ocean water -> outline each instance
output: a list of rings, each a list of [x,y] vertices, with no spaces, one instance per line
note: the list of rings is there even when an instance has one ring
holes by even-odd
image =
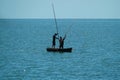
[[[53,19],[0,19],[0,80],[119,80],[120,78],[120,19],[61,19],[57,20],[58,24],[59,35],[64,37],[65,33],[67,33],[67,37],[66,38],[64,47],[72,47],[73,49],[72,53],[61,53],[47,52],[46,49],[47,47],[51,47],[52,37],[52,36],[56,31],[56,29],[55,24]],[[57,48],[59,44],[57,40],[56,45]]]

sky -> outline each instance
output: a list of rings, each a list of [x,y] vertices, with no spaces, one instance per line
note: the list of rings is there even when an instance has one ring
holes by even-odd
[[[56,18],[108,18],[120,18],[120,0],[0,0],[0,19],[3,18],[1,19],[8,18],[6,19],[17,18],[49,18],[54,18],[53,11],[51,4],[52,3],[54,3],[55,12],[56,14]]]

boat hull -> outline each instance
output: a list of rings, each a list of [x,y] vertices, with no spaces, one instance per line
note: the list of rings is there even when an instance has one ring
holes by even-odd
[[[47,48],[47,51],[50,52],[72,52],[72,48],[65,48],[61,49],[57,48]]]

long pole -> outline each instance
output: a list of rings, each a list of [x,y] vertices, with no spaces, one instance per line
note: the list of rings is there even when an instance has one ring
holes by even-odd
[[[55,13],[54,4],[52,3],[53,12],[54,14],[54,18],[56,26],[57,33],[58,33],[58,29],[56,17]]]

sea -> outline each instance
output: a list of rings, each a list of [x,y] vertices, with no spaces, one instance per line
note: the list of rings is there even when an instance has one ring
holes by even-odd
[[[0,19],[0,80],[120,80],[120,19],[57,19],[57,27],[56,27],[54,19]],[[61,53],[57,52],[47,52],[45,48],[52,47],[52,38],[53,34],[57,32],[57,28],[58,30],[59,36],[60,36],[64,37],[66,34],[66,38],[64,42],[64,47],[67,48],[72,47],[72,53],[66,52]],[[56,49],[59,45],[59,42],[60,41],[56,40]]]

